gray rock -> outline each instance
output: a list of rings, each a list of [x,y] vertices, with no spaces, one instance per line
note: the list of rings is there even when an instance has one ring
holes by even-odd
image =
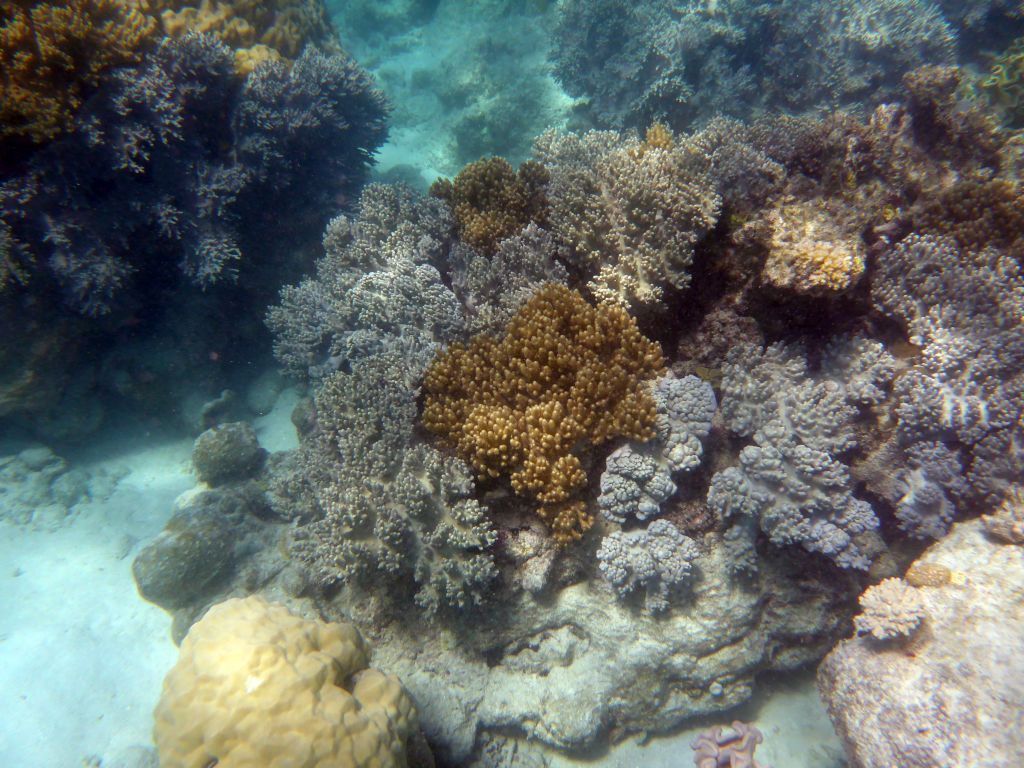
[[[367,613],[366,598],[339,598],[327,608],[371,630],[376,667],[400,676],[417,703],[425,733],[439,755],[455,764],[465,764],[481,741],[494,734],[524,733],[524,739],[549,749],[584,750],[600,744],[612,734],[666,731],[695,716],[726,711],[751,698],[757,674],[767,670],[790,670],[820,660],[847,625],[847,594],[830,573],[828,581],[807,578],[805,561],[765,559],[759,574],[748,585],[731,578],[725,550],[719,544],[702,556],[700,572],[686,609],[652,617],[620,604],[613,592],[596,581],[579,583],[561,590],[549,600],[537,600],[524,591],[507,598],[491,618],[480,617],[463,627],[444,630],[419,625],[407,615],[386,622]]]
[[[206,430],[195,441],[192,454],[192,459],[198,478],[212,486],[220,485],[230,481],[247,479],[257,473],[262,466],[267,452],[260,446],[255,432],[249,424],[242,422],[233,422]]]
[[[174,513],[161,533],[136,556],[132,568],[137,587],[143,598],[169,610],[184,608],[191,604],[232,570],[234,564],[232,518],[231,497],[216,491],[188,491],[176,500]]]
[[[962,766],[989,768],[1024,764],[1024,652],[1024,547],[996,543],[986,535],[980,519],[955,524],[948,535],[925,551],[916,563],[946,567],[953,574],[949,584],[919,588],[925,616],[923,627],[904,645],[879,644],[870,637],[855,637],[844,641],[825,658],[818,671],[819,689],[853,768],[952,768]]]
[[[272,410],[286,382],[280,373],[275,369],[264,372],[247,388],[245,395],[245,402],[248,408],[258,415],[265,415]]]

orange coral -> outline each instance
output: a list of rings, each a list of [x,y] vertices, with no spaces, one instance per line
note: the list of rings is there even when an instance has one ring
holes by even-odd
[[[541,288],[510,322],[504,337],[476,336],[467,345],[456,344],[440,354],[425,372],[423,422],[429,430],[450,440],[458,452],[483,477],[509,476],[514,492],[540,501],[538,515],[547,522],[556,540],[563,544],[580,537],[594,521],[581,500],[575,497],[586,485],[588,479],[581,460],[583,450],[617,437],[644,440],[651,439],[656,407],[642,382],[665,369],[659,345],[645,338],[625,310],[615,305],[591,306],[579,293],[551,283]]]
[[[330,50],[338,46],[323,0],[198,0],[134,0],[139,7],[159,17],[165,34],[171,37],[177,37],[189,31],[213,34],[236,51],[236,67],[240,73],[247,73],[264,60],[278,58],[294,59],[298,56],[305,45],[311,43]]]
[[[522,164],[517,173],[507,161],[499,157],[490,157],[468,164],[453,180],[439,179],[431,187],[431,194],[446,201],[453,211],[458,225],[460,236],[469,244],[487,254],[494,254],[500,241],[516,234],[530,222],[543,223],[546,207],[544,188],[548,180],[547,170],[540,163],[529,161]]]
[[[40,2],[32,0],[5,0],[0,8],[0,137],[23,136],[35,142],[48,141],[69,127],[89,88],[96,86],[104,69],[139,61],[144,46],[151,40],[156,24],[152,18],[118,0],[67,0],[63,2]]]

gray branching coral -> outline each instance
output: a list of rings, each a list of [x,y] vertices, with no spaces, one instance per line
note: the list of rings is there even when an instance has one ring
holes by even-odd
[[[753,438],[753,444],[742,449],[738,464],[713,476],[708,495],[708,505],[726,519],[738,514],[754,517],[775,545],[800,544],[809,551],[827,555],[842,567],[866,569],[870,563],[854,537],[879,525],[869,503],[854,496],[849,470],[840,457],[855,445],[852,423],[858,409],[850,403],[861,397],[862,387],[848,393],[842,381],[827,377],[811,378],[800,350],[775,343],[763,350],[746,344],[730,350],[724,372],[722,411],[727,426],[735,433]]]
[[[411,190],[398,186],[371,185],[363,192],[357,217],[339,216],[329,224],[324,239],[325,256],[318,264],[318,275],[281,291],[281,303],[268,312],[268,323],[275,334],[275,354],[290,371],[317,380],[355,361],[395,344],[430,355],[436,344],[454,340],[462,326],[461,308],[454,294],[444,285],[435,263],[442,263],[453,225],[442,201],[416,196]]]
[[[913,366],[898,378],[894,387],[900,439],[904,442],[942,442],[962,446],[966,476],[973,493],[991,505],[999,502],[1005,490],[1024,470],[1024,332],[1024,277],[1015,259],[991,247],[978,252],[961,250],[951,238],[911,235],[881,256],[871,291],[876,308],[902,322],[911,341],[923,350]]]
[[[643,444],[628,443],[614,451],[608,458],[600,483],[601,493],[598,498],[598,505],[606,518],[623,523],[629,516],[645,520],[660,513],[660,505],[677,490],[672,474],[694,470],[700,463],[703,456],[702,440],[707,437],[717,405],[712,387],[695,376],[687,376],[680,379],[667,375],[657,380],[651,388],[656,407],[655,438]]]
[[[416,603],[433,612],[443,607],[465,607],[482,603],[496,572],[488,549],[495,537],[483,509],[473,497],[473,477],[464,463],[411,440],[417,411],[406,362],[393,352],[367,358],[354,365],[351,373],[337,372],[325,381],[316,398],[316,429],[300,449],[305,490],[319,518],[297,529],[292,550],[309,565],[318,582],[367,582],[377,577],[396,579],[406,575],[416,581]]]
[[[692,578],[693,562],[699,553],[696,543],[667,520],[656,520],[646,529],[627,532],[617,531],[604,538],[597,552],[601,573],[621,598],[641,587],[645,593],[645,608],[650,613],[660,613],[668,609],[671,593]]]
[[[610,301],[632,309],[656,309],[667,290],[685,288],[689,283],[695,243],[715,225],[722,202],[708,173],[709,159],[684,139],[653,142],[621,137],[611,132],[590,132],[582,136],[549,131],[536,140],[535,155],[550,171],[548,194],[555,234],[571,248],[572,255],[589,277],[588,287],[599,301]]]

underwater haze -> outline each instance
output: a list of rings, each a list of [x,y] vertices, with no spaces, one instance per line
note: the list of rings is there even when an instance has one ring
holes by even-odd
[[[31,768],[1010,768],[1024,763],[1024,4],[1015,0],[10,0],[0,3],[0,742],[0,766]]]

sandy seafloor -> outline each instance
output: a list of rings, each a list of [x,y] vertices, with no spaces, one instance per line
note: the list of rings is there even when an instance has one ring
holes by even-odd
[[[151,744],[152,711],[158,699],[163,676],[176,659],[168,614],[138,597],[131,574],[131,562],[139,547],[159,532],[169,515],[174,497],[194,485],[189,459],[192,441],[188,438],[151,445],[136,436],[95,445],[93,455],[102,456],[86,469],[128,470],[108,500],[80,505],[67,525],[52,532],[0,524],[0,714],[0,766],[7,768],[79,768],[84,765],[113,766],[134,747]],[[766,685],[759,697],[734,715],[756,723],[766,738],[756,757],[775,768],[833,768],[839,765],[839,745],[815,691],[812,673]],[[551,768],[588,765],[597,768],[679,768],[693,764],[689,744],[698,729],[643,741],[634,738],[584,759],[555,756]],[[254,423],[263,446],[270,450],[287,450],[297,443],[289,417],[297,395],[289,390],[282,394],[274,411]]]

